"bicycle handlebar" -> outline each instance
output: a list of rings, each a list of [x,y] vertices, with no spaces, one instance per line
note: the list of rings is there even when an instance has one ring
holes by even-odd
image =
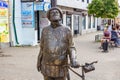
[[[98,62],[99,61],[94,61],[90,63],[87,63],[88,64],[92,65],[93,64]],[[84,65],[80,65],[80,67],[84,67],[85,66],[86,62]],[[70,64],[66,65],[63,66],[70,66]]]
[[[94,61],[90,63],[86,63],[85,64],[80,66],[80,67],[84,67],[85,65],[86,64],[92,65],[93,64],[98,62],[99,61]]]
[[[93,64],[99,62],[97,61],[93,61],[93,62],[87,64]]]

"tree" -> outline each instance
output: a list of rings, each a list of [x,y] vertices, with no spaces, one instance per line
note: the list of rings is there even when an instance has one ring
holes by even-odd
[[[96,17],[107,18],[114,18],[118,15],[119,9],[118,2],[115,0],[92,0],[92,1],[88,6],[88,14],[92,15]]]

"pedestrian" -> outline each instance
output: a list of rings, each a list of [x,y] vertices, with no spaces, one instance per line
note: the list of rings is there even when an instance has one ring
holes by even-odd
[[[118,43],[118,40],[119,36],[116,28],[115,25],[112,29],[111,34],[111,41],[114,41],[115,45],[115,47],[120,47]]]
[[[68,65],[68,60],[69,62],[68,58],[69,56],[71,67],[75,68],[79,68],[80,65],[79,64],[76,59],[76,50],[74,46],[72,41],[72,37],[71,30],[67,27],[62,25],[61,22],[61,21],[63,17],[62,11],[59,8],[55,7],[54,7],[49,10],[48,9],[47,16],[47,17],[51,23],[51,24],[43,29],[42,32],[41,40],[40,45],[40,52],[38,56],[37,67],[38,71],[41,71],[42,75],[43,73],[44,79],[45,80],[66,80],[68,73],[68,68],[65,66]]]
[[[117,39],[118,47],[120,46],[120,25],[116,24],[116,29],[118,37]]]
[[[103,38],[101,40],[101,47],[99,47],[103,49],[103,52],[108,52],[108,44],[111,38],[111,34],[108,29],[108,26],[104,29],[103,34]]]

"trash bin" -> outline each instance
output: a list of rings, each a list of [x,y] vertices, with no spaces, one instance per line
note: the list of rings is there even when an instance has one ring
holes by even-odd
[[[101,30],[100,29],[100,26],[97,26],[97,31]]]
[[[74,30],[74,34],[77,35],[78,34],[78,30]]]
[[[100,42],[103,36],[102,34],[99,34],[95,35],[95,42]]]

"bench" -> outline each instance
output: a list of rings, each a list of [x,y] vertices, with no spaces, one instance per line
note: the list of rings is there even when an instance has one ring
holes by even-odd
[[[109,41],[109,46],[110,50],[112,47],[114,50],[115,45],[114,41]]]
[[[103,34],[99,34],[95,35],[95,42],[100,42],[103,37]]]

